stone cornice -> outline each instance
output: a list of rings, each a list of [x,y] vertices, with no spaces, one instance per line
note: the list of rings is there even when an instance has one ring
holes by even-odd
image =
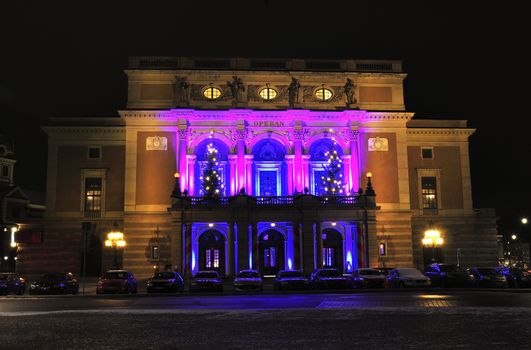
[[[452,128],[407,128],[407,136],[424,136],[428,135],[437,136],[463,136],[470,137],[477,130],[472,128],[458,128],[460,129]]]
[[[85,133],[98,134],[96,133],[105,134],[125,134],[125,128],[120,126],[119,127],[115,126],[69,126],[46,126],[41,128],[46,132],[47,135],[55,134],[76,133]]]

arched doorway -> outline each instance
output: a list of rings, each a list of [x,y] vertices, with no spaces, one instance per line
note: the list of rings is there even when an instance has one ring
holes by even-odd
[[[276,275],[279,270],[283,270],[285,265],[284,258],[284,237],[280,232],[271,229],[262,233],[259,237],[259,266],[260,270],[263,275]]]
[[[343,246],[342,237],[340,233],[333,229],[325,229],[323,232],[323,267],[328,268],[336,268],[343,272]]]
[[[199,270],[215,270],[221,275],[225,275],[225,238],[221,233],[215,230],[208,230],[199,236],[199,265],[198,263]]]

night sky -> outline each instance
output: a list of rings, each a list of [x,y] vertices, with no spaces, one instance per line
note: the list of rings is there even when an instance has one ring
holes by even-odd
[[[150,1],[139,7],[130,2],[108,1],[102,7],[96,2],[69,2],[61,3],[16,1],[17,5],[1,4],[0,39],[0,129],[15,139],[17,160],[15,176],[17,185],[27,189],[44,190],[46,171],[46,136],[40,129],[53,116],[112,116],[125,107],[127,82],[124,72],[128,56],[141,55],[240,57],[401,59],[408,74],[405,84],[406,108],[423,118],[468,119],[470,126],[478,129],[470,141],[473,195],[475,208],[496,207],[501,233],[518,231],[520,216],[531,215],[529,153],[530,133],[523,124],[530,110],[524,106],[529,97],[523,93],[528,91],[529,60],[524,52],[530,41],[526,36],[529,21],[523,8],[511,7],[510,2],[498,3],[477,2],[476,6],[467,8],[446,2],[406,5],[399,1],[384,3],[373,1],[368,5],[355,1],[325,1],[247,0],[243,1]]]

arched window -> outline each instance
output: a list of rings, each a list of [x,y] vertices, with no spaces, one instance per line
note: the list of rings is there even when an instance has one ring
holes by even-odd
[[[268,87],[261,89],[259,92],[260,97],[265,100],[270,100],[274,99],[277,95],[277,91],[275,89]]]
[[[213,270],[218,271],[221,275],[225,275],[225,239],[223,235],[216,230],[208,230],[199,236],[199,270]]]
[[[331,99],[333,95],[333,93],[331,90],[324,87],[321,87],[314,92],[314,94],[317,100],[322,101],[327,101]]]
[[[201,178],[207,165],[207,150],[209,145],[212,145],[217,151],[218,169],[220,177],[221,183],[220,195],[225,197],[228,193],[228,188],[230,187],[229,180],[231,175],[229,174],[228,157],[230,153],[230,148],[221,140],[214,138],[207,138],[199,143],[195,148],[194,153],[196,157],[196,161],[194,167],[194,189],[192,195],[204,195]]]
[[[255,189],[254,194],[257,196],[278,196],[282,195],[286,186],[283,184],[285,180],[283,175],[286,173],[285,160],[286,149],[280,142],[271,138],[260,140],[255,146],[254,145],[252,152],[254,156],[253,159]]]
[[[214,100],[219,98],[220,96],[221,98],[221,90],[218,88],[214,87],[210,86],[212,87],[207,87],[207,88],[203,90],[203,96],[208,99],[210,100]]]

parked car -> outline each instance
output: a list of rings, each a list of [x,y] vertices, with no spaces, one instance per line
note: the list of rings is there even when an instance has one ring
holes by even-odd
[[[389,287],[387,277],[389,274],[394,268],[395,267],[377,267],[379,268],[375,268],[379,271],[385,276],[384,287],[387,288]]]
[[[309,288],[309,279],[304,275],[302,271],[298,270],[282,270],[277,273],[274,282],[274,290],[291,290],[300,289],[304,290]]]
[[[13,273],[0,273],[0,294],[5,295],[11,293],[19,295],[23,295],[25,293],[26,285],[25,280],[19,274]]]
[[[387,279],[389,287],[396,287],[400,288],[409,287],[427,287],[431,286],[431,280],[426,276],[419,270],[415,268],[395,268],[389,272]]]
[[[79,286],[78,282],[74,277],[73,273],[49,273],[44,275],[39,279],[31,283],[29,290],[29,294],[77,294],[79,290]]]
[[[529,271],[516,267],[497,267],[497,272],[505,276],[507,280],[509,287],[515,288],[522,287],[531,287],[531,274]]]
[[[233,282],[235,291],[263,291],[263,282],[261,277],[258,271],[254,270],[241,270],[235,277]]]
[[[439,264],[435,263],[425,267],[424,271],[425,275],[429,277],[431,281],[433,286],[448,287],[466,287],[472,285],[473,279],[469,273],[465,270],[461,268],[454,264],[445,264],[443,263]]]
[[[183,292],[185,283],[183,277],[177,272],[173,272],[157,272],[148,280],[146,284],[146,288],[148,293],[159,292]]]
[[[108,270],[99,280],[97,284],[96,293],[99,294],[114,293],[118,293],[137,294],[137,280],[130,271],[124,270]]]
[[[353,271],[351,275],[353,287],[358,288],[381,288],[385,286],[386,276],[382,272],[377,269],[369,268],[360,268]]]
[[[491,267],[487,268],[473,267],[468,270],[468,271],[471,276],[473,276],[473,285],[477,287],[499,287],[501,288],[508,287],[508,285],[506,277],[500,273],[496,271],[496,268]]]
[[[223,292],[223,282],[220,277],[219,273],[216,271],[200,271],[191,279],[190,286],[190,292],[201,291],[214,291]]]
[[[328,289],[347,288],[351,287],[351,279],[341,274],[338,269],[332,268],[324,268],[322,269],[317,269],[311,274],[310,279],[310,284],[313,289]]]

